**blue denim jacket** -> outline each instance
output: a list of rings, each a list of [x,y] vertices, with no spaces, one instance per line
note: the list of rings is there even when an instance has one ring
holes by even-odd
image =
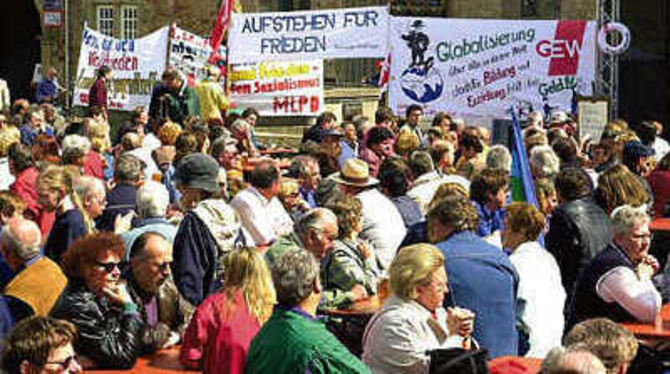
[[[476,313],[473,336],[482,347],[488,350],[490,358],[507,355],[517,355],[518,335],[515,325],[518,281],[518,275],[505,253],[496,247],[485,242],[474,231],[462,231],[452,235],[437,245],[445,257],[445,265],[448,276],[450,295],[446,296],[447,303],[468,309]]]

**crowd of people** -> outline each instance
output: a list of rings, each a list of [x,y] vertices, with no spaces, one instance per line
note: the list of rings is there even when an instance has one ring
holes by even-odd
[[[619,322],[655,322],[670,293],[670,267],[662,244],[651,240],[650,221],[670,214],[670,145],[661,137],[663,126],[655,121],[631,125],[620,119],[607,124],[600,139],[580,138],[576,120],[566,112],[530,113],[523,125],[523,138],[539,206],[515,200],[517,184],[511,179],[512,157],[506,144],[492,144],[489,127],[467,123],[444,112],[424,120],[421,106],[409,106],[403,119],[381,106],[373,119],[360,116],[339,123],[335,114],[324,111],[306,131],[289,166],[263,154],[266,148],[254,132],[260,114],[253,108],[231,109],[217,81],[218,69],[208,69],[209,78],[192,89],[176,70],[167,69],[155,87],[149,107],[138,107],[127,122],[109,123],[107,84],[113,72],[103,65],[91,90],[88,117],[64,119],[49,101],[48,87],[39,88],[35,104],[18,98],[0,118],[0,285],[0,332],[4,337],[2,366],[8,373],[79,372],[82,368],[131,369],[139,356],[177,345],[183,367],[210,373],[426,373],[442,366],[456,372],[464,354],[485,350],[488,357],[524,356],[543,360],[544,373],[654,373],[664,356],[656,341],[639,342]],[[341,320],[319,317],[333,309],[342,309],[374,296],[383,303],[362,332],[359,357],[334,336]]]

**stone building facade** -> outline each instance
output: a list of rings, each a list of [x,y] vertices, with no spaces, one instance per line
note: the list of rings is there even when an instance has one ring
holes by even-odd
[[[201,35],[207,35],[213,26],[220,0],[69,0],[69,26],[70,34],[69,52],[71,73],[76,67],[82,30],[85,23],[93,28],[119,38],[145,35],[158,28],[176,22],[183,28]],[[597,0],[391,0],[391,13],[396,15],[467,18],[552,19],[559,13],[561,18],[572,19],[577,18],[592,19],[596,17]],[[369,6],[389,4],[383,0],[238,0],[244,12],[260,12]],[[357,85],[366,76],[374,73],[374,60],[344,60],[326,62],[326,74],[327,82],[343,85]],[[42,66],[54,66],[64,77],[65,46],[65,27],[55,28],[43,27],[42,44]],[[64,4],[65,0],[35,0],[40,11],[45,2]],[[558,10],[555,3],[561,3]]]

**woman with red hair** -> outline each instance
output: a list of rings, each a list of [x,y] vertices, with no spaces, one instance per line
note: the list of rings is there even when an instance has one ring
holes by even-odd
[[[137,305],[133,302],[121,277],[120,264],[125,252],[123,240],[117,235],[105,232],[91,234],[74,242],[63,256],[63,268],[70,282],[50,314],[55,318],[64,319],[74,324],[79,332],[79,337],[75,343],[75,350],[87,358],[84,362],[92,361],[93,367],[103,369],[131,369],[141,351],[141,338],[142,322],[139,316]]]

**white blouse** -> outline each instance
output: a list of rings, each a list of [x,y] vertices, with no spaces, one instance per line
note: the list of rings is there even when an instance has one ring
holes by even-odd
[[[517,298],[525,300],[525,307],[521,317],[530,330],[529,342],[530,348],[526,355],[527,357],[544,358],[550,349],[560,345],[564,328],[564,316],[563,312],[566,298],[566,293],[562,285],[559,268],[554,257],[537,242],[527,242],[522,244],[508,257],[516,269],[519,276],[518,294]]]
[[[395,373],[402,373],[421,374],[428,373],[430,361],[427,351],[436,349],[461,347],[463,338],[457,334],[449,335],[447,324],[447,311],[442,308],[436,309],[437,320],[433,319],[432,315],[426,308],[414,301],[406,301],[392,295],[388,299],[383,308],[371,319],[366,328],[363,338],[363,351],[362,360],[374,374]]]

